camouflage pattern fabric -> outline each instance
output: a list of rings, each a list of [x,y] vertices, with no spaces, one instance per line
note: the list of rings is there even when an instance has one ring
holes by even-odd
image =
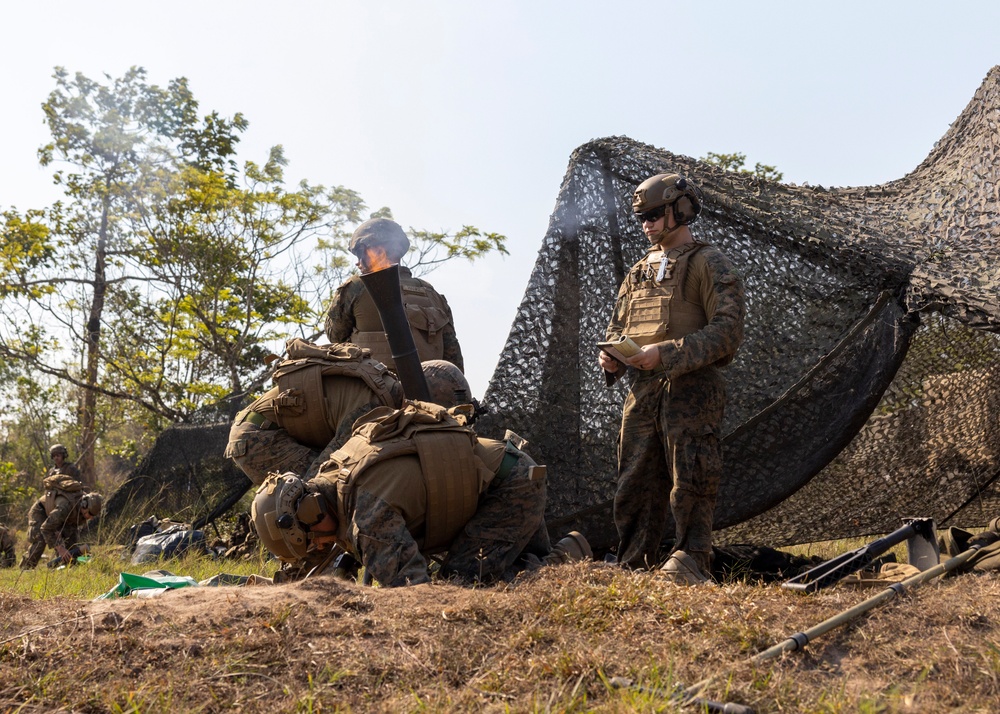
[[[532,561],[525,562],[523,557],[533,555],[542,558],[550,553],[551,546],[544,518],[546,498],[546,482],[544,478],[531,479],[531,468],[536,462],[527,454],[518,451],[518,460],[509,473],[495,476],[486,493],[482,495],[476,512],[450,547],[441,568],[442,575],[459,579],[466,582],[508,580]]]
[[[371,299],[359,276],[353,276],[337,289],[328,309],[325,321],[325,334],[331,342],[352,342],[352,337],[358,329],[357,317],[360,302],[371,303]],[[427,291],[441,306],[447,317],[446,323],[441,330],[441,353],[428,355],[421,352],[420,360],[443,359],[454,364],[464,371],[464,362],[460,345],[458,341],[450,308],[445,297],[436,291],[429,282],[413,277],[409,269],[400,265],[400,284],[402,289],[404,306],[407,302],[406,287],[419,288]],[[414,337],[417,345],[426,344],[426,339]],[[391,358],[382,360],[383,355],[377,356],[393,369]],[[386,339],[385,352],[388,353],[388,343]],[[369,311],[376,310],[372,304]]]
[[[82,482],[81,472],[74,462],[65,460],[61,466],[53,466],[48,469],[45,478],[47,479],[54,475],[67,475],[74,479]]]
[[[342,546],[360,561],[368,574],[383,586],[392,587],[429,582],[428,564],[429,555],[421,551],[420,542],[425,526],[426,505],[419,459],[414,456],[403,456],[378,463],[363,471],[353,489],[352,507],[346,507],[338,492],[335,478],[322,473],[310,483],[330,504],[337,503],[338,537]],[[512,576],[522,555],[545,556],[551,549],[544,521],[545,479],[530,480],[530,466],[535,464],[527,455],[521,454],[511,472],[494,477],[480,499],[479,508],[449,547],[442,568],[442,575],[468,582],[491,581]],[[486,446],[488,467],[500,470],[504,444],[490,441]]]
[[[13,533],[5,525],[0,524],[0,567],[12,567],[16,561],[16,554],[15,549],[16,543],[16,539]]]
[[[654,568],[661,558],[658,552],[664,534],[668,512],[673,514],[675,525],[675,548],[688,553],[705,573],[710,572],[711,561],[713,513],[722,472],[722,464],[718,433],[725,406],[725,385],[717,369],[709,368],[668,381],[663,376],[651,376],[636,380],[626,399],[621,426],[618,486],[614,503],[614,518],[620,539],[618,549],[619,562],[633,568]]]
[[[284,428],[263,429],[253,423],[245,421],[241,423],[234,423],[230,430],[229,442],[224,455],[232,459],[256,487],[262,484],[268,473],[290,471],[300,475],[306,474],[321,452],[304,445],[292,438]]]
[[[22,569],[34,568],[38,563],[47,545],[54,549],[59,546],[68,547],[74,545],[78,539],[78,527],[87,522],[80,513],[79,504],[83,494],[82,490],[74,500],[62,495],[55,496],[55,506],[47,513],[44,498],[38,499],[29,511],[27,536],[29,545],[20,565]]]
[[[354,421],[382,404],[375,394],[366,389],[371,396],[371,401],[356,407],[345,414],[330,415],[338,424],[336,433],[323,450],[314,449],[298,441],[290,435],[286,429],[272,425],[266,429],[247,421],[233,422],[224,456],[232,459],[256,487],[262,484],[268,473],[291,471],[305,480],[312,479],[329,456],[344,444],[350,436]],[[273,409],[261,407],[278,388],[274,388],[248,407],[272,421],[276,419]],[[323,380],[350,381],[352,386],[365,384],[360,379],[338,376],[326,376]]]
[[[714,519],[716,543],[766,542],[773,546],[888,533],[900,526],[900,514],[932,517],[942,526],[980,527],[1000,511],[1000,242],[1000,140],[1000,67],[995,67],[943,137],[924,137],[932,151],[918,167],[882,185],[846,187],[782,183],[735,172],[622,136],[598,138],[574,148],[559,186],[553,186],[553,209],[547,228],[537,238],[538,254],[482,404],[487,410],[476,422],[477,434],[500,439],[508,428],[530,440],[532,456],[549,467],[546,519],[555,532],[582,530],[595,551],[613,547],[620,541],[611,515],[617,470],[617,440],[628,383],[622,380],[610,390],[594,359],[596,342],[603,340],[619,285],[650,245],[634,216],[632,197],[637,184],[658,173],[677,173],[694,178],[705,197],[703,211],[694,227],[699,239],[719,247],[745,277],[749,302],[745,341],[727,372],[727,405],[722,429],[725,470]],[[157,499],[157,509],[196,515],[211,510],[246,489],[246,478],[223,454],[230,423],[171,427],[106,507],[112,514],[138,499]]]
[[[708,324],[692,333],[658,343],[662,370],[639,372],[625,401],[619,439],[619,470],[613,517],[619,536],[618,559],[624,566],[649,569],[657,564],[669,508],[676,526],[675,548],[693,557],[705,574],[711,572],[713,514],[722,472],[720,441],[726,398],[725,383],[715,364],[730,362],[743,339],[743,325],[746,309],[743,283],[726,257],[710,245],[697,254],[704,260],[690,263],[684,290],[665,293],[669,302],[684,300],[701,302]],[[656,290],[655,278],[648,273],[645,257],[634,266],[620,288],[615,310],[606,334],[609,341],[621,337],[633,292],[647,294]]]

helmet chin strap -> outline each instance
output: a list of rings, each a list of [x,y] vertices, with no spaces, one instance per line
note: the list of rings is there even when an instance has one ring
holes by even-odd
[[[662,244],[675,233],[685,227],[684,223],[669,229],[665,229],[658,234],[653,242],[656,245],[660,245],[662,248]]]

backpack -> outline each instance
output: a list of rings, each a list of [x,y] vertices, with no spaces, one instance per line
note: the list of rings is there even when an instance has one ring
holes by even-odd
[[[280,390],[273,403],[276,422],[299,442],[315,448],[324,448],[337,432],[339,420],[329,410],[326,389],[335,387],[332,380],[323,380],[328,376],[340,376],[361,379],[373,393],[374,397],[385,406],[392,407],[399,403],[401,392],[398,382],[385,365],[371,358],[368,351],[348,343],[318,346],[296,337],[286,343],[288,357],[275,368],[273,379]]]

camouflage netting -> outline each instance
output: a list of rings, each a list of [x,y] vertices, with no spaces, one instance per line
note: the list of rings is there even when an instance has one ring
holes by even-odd
[[[231,425],[227,422],[204,426],[190,425],[174,426],[159,436],[150,452],[122,485],[112,495],[104,506],[105,519],[125,518],[137,522],[151,515],[194,524],[198,527],[227,510],[250,488],[250,480],[223,454]]]
[[[476,426],[482,434],[501,436],[508,427],[530,440],[529,453],[549,467],[549,528],[557,534],[575,526],[599,549],[616,543],[610,508],[616,477],[615,443],[625,387],[607,388],[596,363],[595,342],[603,337],[620,281],[647,246],[629,205],[634,186],[660,171],[687,173],[705,190],[706,206],[694,234],[724,249],[746,278],[749,310],[745,345],[727,372],[730,390],[724,445],[727,470],[717,512],[720,541],[776,545],[889,532],[906,516],[928,516],[945,525],[980,526],[999,513],[1000,438],[997,415],[1000,408],[1000,140],[1000,67],[993,69],[970,104],[922,164],[908,176],[881,186],[840,189],[777,184],[735,174],[622,137],[593,141],[574,152],[526,292],[484,402],[493,411]],[[169,431],[125,487],[163,494],[163,483],[178,506],[208,515],[249,482],[221,460],[229,424],[216,427]],[[109,511],[129,500],[116,494]]]
[[[603,337],[618,288],[627,269],[644,253],[647,242],[630,210],[634,186],[652,174],[677,171],[694,179],[706,193],[705,211],[693,232],[727,253],[745,277],[748,297],[747,337],[740,355],[726,371],[731,393],[724,439],[726,473],[716,516],[722,542],[749,541],[777,545],[887,532],[898,527],[903,516],[930,516],[947,525],[981,525],[1000,512],[996,483],[1000,467],[1000,269],[1000,140],[1000,67],[993,69],[971,103],[923,163],[907,177],[881,186],[841,189],[776,184],[729,172],[619,136],[590,142],[573,153],[535,268],[485,401],[494,412],[479,429],[496,435],[508,426],[533,442],[528,451],[550,467],[550,528],[556,532],[579,527],[599,547],[615,543],[610,507],[616,480],[615,442],[625,387],[607,388],[596,364],[595,342]]]

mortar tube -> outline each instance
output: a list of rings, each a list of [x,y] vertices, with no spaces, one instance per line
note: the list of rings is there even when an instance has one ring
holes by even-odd
[[[406,315],[403,303],[399,279],[399,264],[384,269],[361,274],[361,280],[372,298],[380,317],[395,366],[395,370],[407,399],[425,401],[430,401],[429,389],[422,370],[419,356]]]
[[[797,633],[751,658],[754,663],[762,662],[773,658],[785,652],[804,648],[813,639],[849,621],[912,587],[918,586],[938,576],[954,570],[967,561],[982,547],[977,545],[932,568],[914,575],[898,583],[894,583],[876,595],[843,612],[836,615],[803,632]]]

